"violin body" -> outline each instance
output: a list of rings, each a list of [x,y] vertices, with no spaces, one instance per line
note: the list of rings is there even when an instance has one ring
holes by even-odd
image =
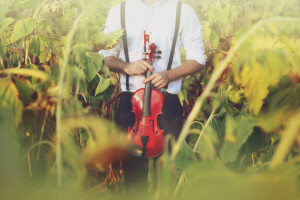
[[[151,95],[150,102],[151,112],[150,116],[143,116],[142,113],[143,107],[144,101],[143,103],[145,89],[141,88],[134,93],[131,99],[131,104],[132,102],[133,107],[132,111],[134,112],[136,117],[134,126],[128,129],[127,142],[137,144],[137,149],[135,150],[135,154],[144,156],[149,157],[155,157],[161,154],[163,150],[164,146],[164,138],[163,131],[158,127],[157,117],[161,112],[164,100],[163,96],[158,90],[154,89],[151,90]],[[148,141],[143,144],[143,139]]]
[[[163,131],[158,126],[157,118],[161,111],[164,101],[163,95],[157,90],[152,88],[151,82],[146,82],[145,87],[138,90],[134,93],[131,99],[132,106],[132,110],[135,114],[135,122],[133,127],[128,128],[128,131],[126,141],[133,147],[130,152],[134,155],[138,156],[147,157],[155,157],[161,154],[163,150],[164,146],[164,136]],[[147,52],[147,41],[149,44],[149,35],[144,33],[144,48],[145,56],[144,60],[152,65],[155,58],[160,58],[160,56],[156,56],[156,54],[161,54],[161,51],[156,51],[157,46],[153,43],[149,45],[150,52]],[[146,73],[146,78],[151,76],[152,72],[148,69]]]

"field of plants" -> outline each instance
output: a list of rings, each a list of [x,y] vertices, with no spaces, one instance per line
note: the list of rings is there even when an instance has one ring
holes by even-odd
[[[185,125],[177,141],[167,135],[165,143],[171,146],[172,151],[165,151],[156,164],[157,176],[154,172],[153,160],[149,159],[148,194],[138,188],[130,193],[124,190],[124,176],[120,159],[126,150],[125,135],[114,123],[116,108],[120,91],[118,74],[110,73],[99,50],[111,48],[120,41],[122,30],[107,34],[102,33],[108,9],[122,1],[118,0],[0,0],[0,198],[4,200],[9,199],[142,199],[174,199],[235,200],[260,199],[265,200],[300,199],[300,0],[283,1],[279,0],[183,0],[194,8],[201,22],[207,67],[199,73],[185,78],[179,97],[184,109]],[[182,61],[186,53],[182,50]]]

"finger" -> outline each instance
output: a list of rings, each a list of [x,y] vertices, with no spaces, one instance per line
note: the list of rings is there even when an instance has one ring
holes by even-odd
[[[154,74],[150,76],[144,80],[144,83],[146,83],[153,80],[153,79],[158,75]]]
[[[145,66],[151,70],[153,73],[154,69],[148,62],[147,62],[143,60],[140,60],[143,62],[144,66]]]
[[[138,62],[137,65],[137,66],[143,70],[144,72],[148,69],[146,65],[142,62]]]
[[[139,70],[143,73],[145,73],[147,69],[147,68],[141,65],[139,65]]]
[[[152,79],[151,83],[154,85],[163,79],[159,76],[157,76],[153,79]]]
[[[133,70],[134,75],[140,75],[144,73],[144,72],[141,68],[137,67],[136,66]]]
[[[156,83],[153,85],[157,88],[161,88],[164,87],[164,80],[161,80]]]

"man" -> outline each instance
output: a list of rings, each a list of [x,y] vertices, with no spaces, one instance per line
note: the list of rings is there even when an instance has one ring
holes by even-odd
[[[111,71],[119,73],[122,92],[120,99],[117,116],[117,123],[126,130],[134,124],[134,114],[131,112],[132,108],[130,100],[133,93],[138,89],[144,87],[146,82],[151,82],[153,86],[161,90],[167,86],[163,93],[165,100],[162,111],[163,114],[159,116],[158,121],[159,125],[167,133],[173,134],[177,138],[181,130],[183,121],[182,114],[182,108],[178,96],[181,86],[181,78],[195,73],[201,70],[205,64],[201,28],[199,20],[193,9],[188,5],[183,3],[180,10],[181,15],[177,8],[179,2],[175,0],[127,0],[124,9],[124,22],[126,25],[126,37],[127,41],[123,40],[118,43],[113,49],[100,51],[104,56],[107,65]],[[125,183],[132,182],[131,179],[136,179],[147,180],[147,170],[145,158],[140,158],[131,156],[124,165],[125,177]],[[156,59],[152,66],[143,60],[144,54],[144,32],[150,35],[150,43],[155,43],[161,52],[161,59]],[[104,33],[111,32],[122,28],[121,12],[121,6],[120,4],[110,9],[107,18]],[[178,28],[178,36],[175,44],[173,39],[176,34],[175,23],[178,12],[181,17]],[[182,64],[180,58],[180,50],[182,44],[186,52],[186,62]],[[145,79],[145,73],[149,68],[153,73],[151,76]],[[173,59],[170,59],[172,52],[171,50],[174,43]],[[171,68],[167,70],[168,62]],[[126,56],[126,50],[128,50],[128,54]]]

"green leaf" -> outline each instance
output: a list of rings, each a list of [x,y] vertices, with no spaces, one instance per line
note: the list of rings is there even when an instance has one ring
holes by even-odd
[[[28,80],[24,79],[14,78],[15,84],[18,90],[19,94],[19,96],[24,106],[28,105],[31,102],[35,100],[34,94],[35,92],[31,84]]]
[[[100,79],[100,80],[97,87],[95,92],[95,96],[96,96],[102,93],[109,87],[110,83],[110,78],[104,78],[100,76],[99,75]]]
[[[18,99],[19,93],[14,83],[11,81],[9,76],[1,75],[0,78],[0,99],[1,99],[0,103],[0,107],[5,108],[11,109],[13,111],[14,115],[15,125],[18,125],[21,119],[22,114],[23,110],[23,105],[19,98]]]
[[[110,77],[111,81],[112,86],[113,85],[117,85],[118,82],[117,79],[112,76]]]
[[[103,103],[106,103],[110,100],[112,96],[115,92],[113,88],[114,87],[109,86],[102,94],[101,93],[99,97],[105,102]]]
[[[288,75],[282,77],[278,85],[274,87],[270,87],[270,92],[267,98],[266,97],[266,102],[264,108],[257,119],[258,125],[263,128],[265,132],[271,133],[275,131],[290,118],[295,111],[299,110],[300,106],[300,84],[296,84],[291,81]]]
[[[48,20],[42,19],[44,20],[40,20],[37,27],[38,28],[38,32],[43,35],[47,36],[48,33],[52,34],[51,33],[53,32],[51,26],[51,25]]]
[[[86,58],[84,72],[86,76],[87,82],[89,82],[95,77],[97,72],[101,70],[103,63],[103,55],[101,55],[97,53],[88,53],[86,56]]]
[[[294,84],[290,79],[288,76],[284,76],[276,87],[271,87],[269,96],[267,98],[268,105],[269,111],[273,112],[283,108],[289,109],[289,110],[293,111],[300,108],[300,100],[299,102],[300,96],[300,84]]]
[[[121,30],[116,30],[118,31],[111,32],[107,34],[103,34],[102,32],[94,36],[93,42],[101,49],[105,48],[106,49],[110,49],[114,47],[114,46],[118,44],[123,34],[123,31]]]
[[[210,44],[214,47],[212,48],[217,48],[219,43],[219,37],[212,29],[209,36],[209,40]]]
[[[202,130],[201,137],[202,137],[199,143],[197,149],[197,153],[198,151],[200,155],[202,160],[215,160],[216,158],[216,150],[215,148],[219,141],[217,135],[216,131],[211,127],[210,126],[206,128],[204,132]]]
[[[10,24],[14,22],[14,19],[11,17],[7,17],[9,18],[5,18],[1,21],[0,26],[0,32],[4,31]]]
[[[221,161],[224,163],[232,162],[236,160],[237,156],[238,156],[239,150],[242,146],[247,140],[250,135],[252,134],[254,126],[254,123],[252,119],[248,118],[245,116],[241,115],[235,118],[230,117],[230,115],[226,115],[226,130],[225,141],[223,146],[220,152]]]
[[[246,42],[246,43],[238,54],[237,59],[233,64],[233,68],[234,80],[238,85],[244,86],[244,94],[248,101],[250,110],[250,111],[257,115],[263,104],[264,99],[266,98],[269,92],[268,88],[277,84],[282,76],[289,72],[289,67],[282,67],[285,66],[289,66],[289,58],[288,54],[285,49],[279,47],[275,49],[270,43],[275,45],[275,41],[265,38],[266,41],[261,44],[254,45],[251,40]],[[259,41],[254,42],[259,44]]]
[[[32,55],[37,56],[39,55],[39,36],[32,36],[31,39],[29,47],[29,51]]]
[[[195,154],[188,144],[187,144],[185,140],[182,144],[180,151],[177,156],[175,160],[175,164],[177,168],[184,169],[188,166],[192,164],[193,162],[197,160]]]
[[[17,21],[14,27],[14,29],[10,38],[10,42],[12,43],[15,42],[23,37],[27,36],[28,35],[33,31],[36,26],[36,22],[35,19],[31,18],[32,17],[27,17],[27,18]]]
[[[45,49],[45,43],[43,39],[44,38],[39,37],[39,51],[40,49],[39,54],[40,63],[44,63],[46,61],[45,52],[46,54]]]
[[[52,51],[50,47],[49,49],[49,40],[44,36],[37,36],[35,35],[31,37],[30,45],[29,47],[29,51],[32,55],[40,57],[39,58],[40,63],[44,63],[50,59],[52,55]],[[48,49],[48,51],[45,50]]]
[[[107,34],[107,42],[105,48],[105,49],[109,49],[114,47],[117,43],[118,44],[123,34],[123,31],[121,30],[117,30],[119,31],[115,31],[111,33]]]

